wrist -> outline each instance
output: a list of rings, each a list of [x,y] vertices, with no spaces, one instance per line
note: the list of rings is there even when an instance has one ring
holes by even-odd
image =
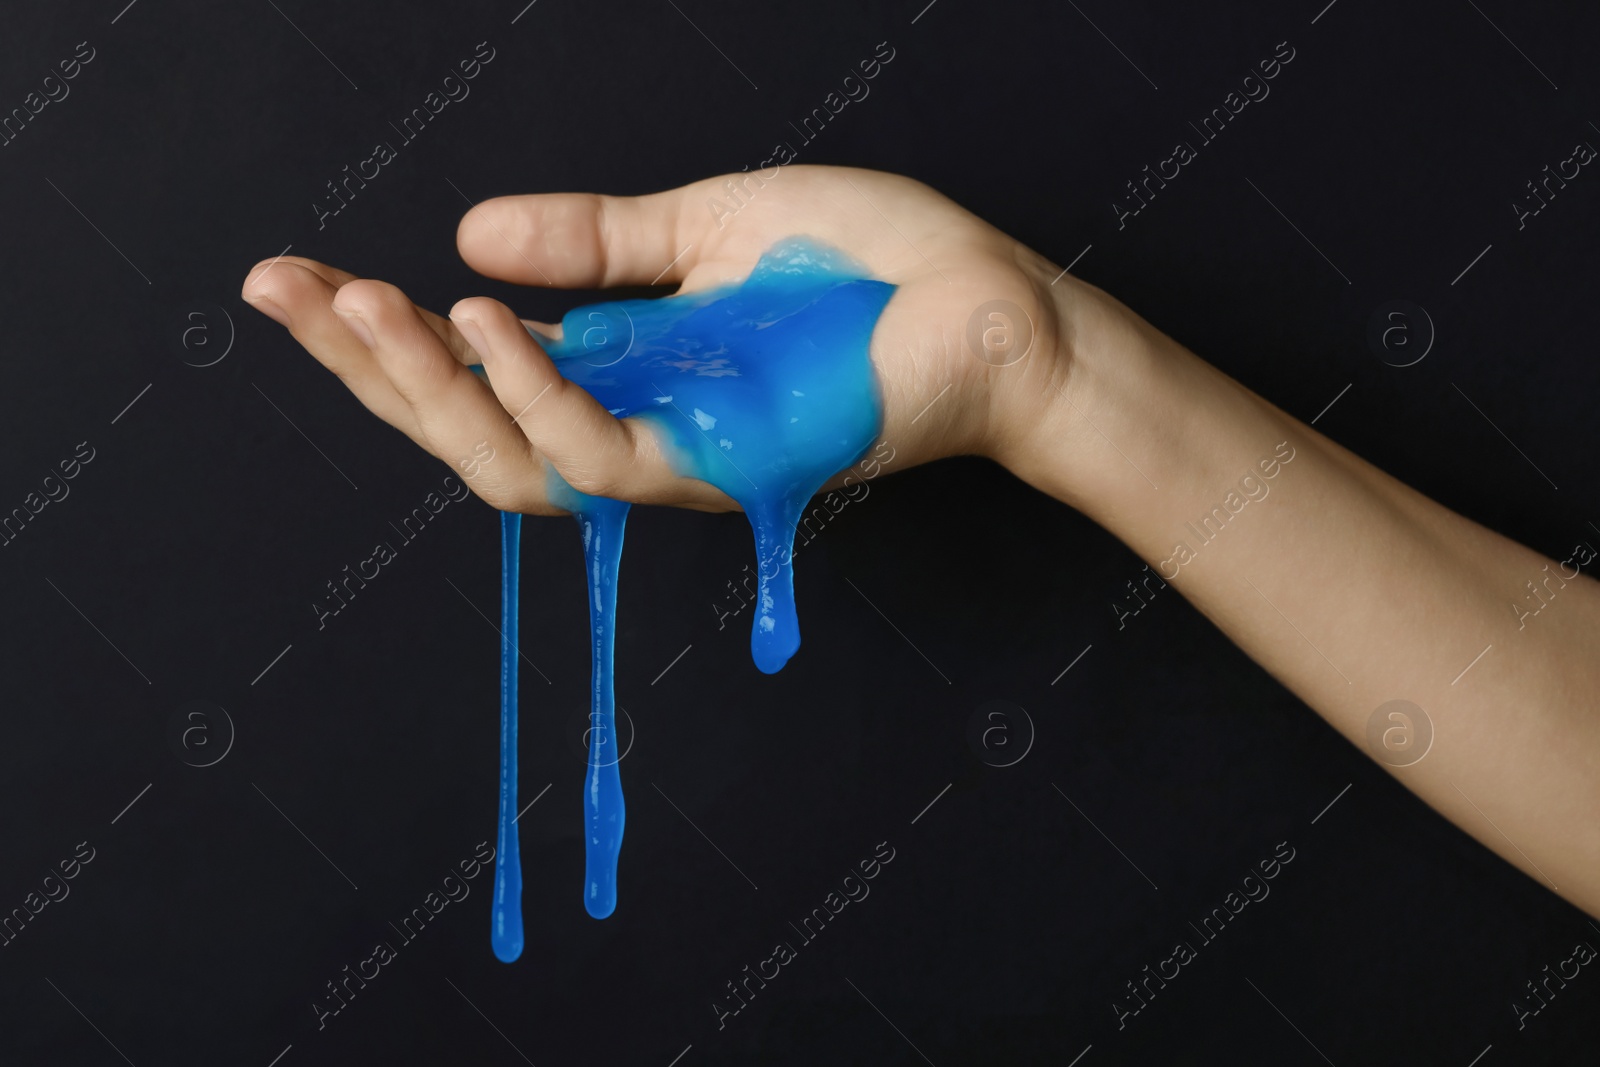
[[[1043,389],[1045,400],[1018,446],[1001,460],[1015,475],[1086,514],[1145,556],[1170,550],[1175,521],[1206,502],[1213,487],[1226,487],[1290,431],[1291,420],[1275,407],[1183,348],[1103,291],[1075,279],[1063,278],[1050,292],[1058,327],[1055,349],[1050,355],[1055,379]]]
[[[1095,505],[1122,494],[1124,479],[1161,484],[1150,468],[1165,465],[1165,457],[1176,453],[1182,430],[1176,423],[1184,415],[1176,382],[1182,350],[1106,293],[1077,279],[1064,277],[1047,289],[1046,319],[1055,325],[1032,381],[1018,382],[1029,410],[1016,420],[1021,430],[997,459],[1017,476],[1052,496],[1098,518]]]

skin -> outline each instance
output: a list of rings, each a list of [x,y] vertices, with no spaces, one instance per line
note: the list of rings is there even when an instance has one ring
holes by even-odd
[[[765,182],[735,174],[636,199],[562,193],[499,198],[476,206],[460,223],[457,246],[468,265],[490,278],[571,289],[670,282],[685,292],[743,280],[764,250],[782,237],[803,233],[846,250],[874,274],[899,286],[875,328],[870,351],[884,394],[884,439],[905,467],[960,453],[988,456],[1041,490],[1083,511],[1128,544],[1247,653],[1368,754],[1367,723],[1383,703],[1400,698],[1421,706],[1434,727],[1432,746],[1419,762],[1386,769],[1433,807],[1524,872],[1593,915],[1600,915],[1600,655],[1600,584],[1431,502],[1211,367],[1103,292],[1079,280],[924,185],[899,176],[842,168],[790,166]],[[493,507],[536,514],[560,513],[543,497],[545,463],[584,493],[716,511],[735,507],[718,489],[672,473],[648,423],[614,419],[580,388],[565,382],[510,308],[486,297],[462,299],[445,319],[411,304],[397,288],[297,257],[258,263],[244,283],[243,298],[281,323],[375,413],[451,466]],[[966,336],[975,310],[995,300],[1010,301],[1031,323],[1032,343],[1020,360],[974,350]],[[1240,507],[1209,542],[1191,532],[1250,473],[1271,492]],[[1268,480],[1257,464],[1290,448],[1293,456]],[[484,440],[495,448],[493,463],[463,467]],[[742,209],[710,211],[739,182]],[[482,360],[493,388],[465,368]],[[1014,315],[987,324],[1023,329]]]

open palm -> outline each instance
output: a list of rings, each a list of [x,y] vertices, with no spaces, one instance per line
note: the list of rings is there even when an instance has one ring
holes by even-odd
[[[554,194],[501,197],[475,206],[459,224],[458,247],[466,263],[488,277],[532,286],[584,289],[674,283],[685,293],[742,281],[768,247],[787,236],[806,235],[847,252],[874,276],[898,286],[873,332],[870,350],[885,401],[881,439],[891,444],[896,468],[957,454],[983,454],[1005,459],[1066,376],[1058,322],[1047,292],[1057,273],[1046,260],[921,183],[877,171],[792,165],[770,176],[734,174],[643,197]],[[614,418],[583,390],[564,379],[512,310],[486,296],[460,300],[447,319],[412,304],[398,288],[300,257],[258,263],[244,283],[243,298],[282,323],[372,411],[457,470],[476,493],[501,510],[541,514],[560,512],[545,496],[545,463],[582,492],[635,502],[724,510],[737,506],[717,488],[673,473],[653,429],[643,420]],[[492,387],[466,368],[479,362],[490,368]],[[534,324],[543,333],[559,337],[559,327]]]

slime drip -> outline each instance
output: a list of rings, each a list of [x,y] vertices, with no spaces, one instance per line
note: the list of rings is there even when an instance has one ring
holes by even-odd
[[[673,471],[720,488],[743,508],[754,530],[759,584],[751,637],[753,662],[765,673],[777,673],[800,646],[791,570],[794,530],[807,502],[833,475],[859,460],[882,426],[879,394],[869,355],[871,333],[895,286],[873,279],[841,253],[801,237],[771,247],[742,284],[659,299],[603,303],[575,309],[564,316],[562,341],[538,337],[563,377],[583,387],[616,417],[638,416],[657,429]],[[613,660],[617,574],[629,503],[579,493],[550,469],[549,500],[574,514],[582,531],[589,602],[592,667],[589,767],[584,792],[586,864],[584,902],[591,917],[605,918],[616,908],[616,864],[625,820],[614,741]],[[515,753],[503,750],[494,929],[496,955],[509,962],[521,949],[520,892],[515,830],[506,824],[515,806]],[[507,640],[502,643],[502,744],[515,747],[515,608],[518,563],[513,531],[503,558]]]
[[[604,919],[615,910],[617,865],[626,817],[617,758],[607,755],[616,751],[613,685],[613,656],[616,610],[616,580],[629,504],[603,498],[583,496],[581,505],[575,495],[557,502],[575,513],[582,535],[589,600],[591,655],[591,709],[588,732],[589,752],[583,801],[585,814],[585,907],[591,918]]]
[[[492,909],[491,945],[497,958],[506,963],[514,962],[521,954],[524,941],[520,903],[522,891],[518,832],[515,825],[517,809],[517,716],[519,567],[521,514],[501,512],[502,553],[501,660],[501,753],[498,824]]]

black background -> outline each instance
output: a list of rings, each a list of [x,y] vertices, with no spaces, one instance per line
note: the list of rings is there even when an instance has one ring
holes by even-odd
[[[521,820],[528,948],[510,967],[490,955],[486,874],[319,1032],[312,1002],[495,830],[497,647],[498,523],[481,501],[451,506],[321,632],[309,604],[446,475],[236,294],[250,265],[285,249],[395,282],[435,310],[480,292],[547,320],[588,295],[518,290],[474,276],[453,254],[464,198],[550,190],[650,191],[758,163],[883,40],[896,58],[799,158],[874,167],[922,178],[1055,260],[1092,281],[1293,414],[1322,430],[1435,498],[1558,559],[1594,530],[1596,185],[1590,166],[1520,231],[1511,204],[1543,169],[1600,140],[1595,12],[1549,3],[1044,4],[674,3],[185,3],[5,5],[0,110],[9,112],[84,40],[96,57],[1,155],[6,365],[0,510],[10,512],[83,440],[96,457],[0,556],[5,625],[0,797],[0,910],[15,908],[83,840],[96,858],[0,955],[0,1062],[21,1064],[606,1063],[956,1063],[1553,1064],[1592,1058],[1599,977],[1586,971],[1519,1032],[1511,1006],[1529,981],[1600,929],[1441,819],[1238,652],[1170,590],[1119,629],[1111,605],[1142,564],[1101,530],[983,461],[947,462],[877,482],[799,556],[804,649],[781,675],[764,677],[748,661],[748,612],[718,631],[715,605],[752,555],[743,517],[637,509],[624,565],[616,689],[638,732],[622,770],[629,804],[618,913],[595,923],[581,909],[580,752],[587,679],[580,545],[568,519],[526,523],[522,647],[551,681],[523,669],[522,797],[551,789]],[[710,1004],[883,840],[896,852],[871,889],[720,1032]],[[1118,230],[1110,202],[1285,40],[1295,60],[1146,210]],[[1111,1003],[1283,841],[1296,859],[1178,978],[1120,1031]],[[312,203],[483,40],[496,58],[361,195],[319,231]],[[1400,298],[1425,307],[1438,339],[1415,367],[1386,366],[1365,340],[1373,311]],[[966,740],[973,711],[997,698],[1026,708],[1037,736],[1015,766],[986,767]],[[168,728],[191,699],[223,706],[237,735],[215,766],[186,766]]]

